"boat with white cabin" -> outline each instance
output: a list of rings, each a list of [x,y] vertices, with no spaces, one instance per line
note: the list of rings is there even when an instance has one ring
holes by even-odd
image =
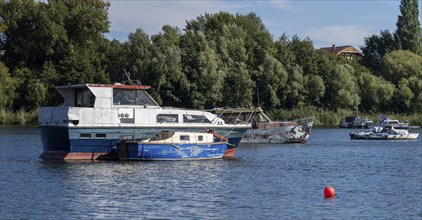
[[[224,156],[233,157],[238,145],[244,134],[251,126],[250,124],[229,124],[217,116],[207,111],[160,107],[157,103],[146,91],[151,86],[130,83],[98,84],[85,83],[80,84],[61,86],[55,88],[65,100],[62,106],[40,108],[38,116],[39,124],[38,128],[43,146],[43,151],[39,158],[48,159],[117,159],[116,144],[123,140],[145,140],[164,130],[174,131],[201,132],[205,129],[212,130],[228,138],[227,148]]]
[[[404,129],[419,128],[419,126],[409,126],[409,121],[402,121],[395,119],[391,119],[385,116],[379,116],[380,120],[378,123],[367,123],[367,127],[369,128],[380,127],[391,126],[395,128],[396,129]]]
[[[355,139],[376,140],[414,140],[418,139],[419,133],[411,133],[404,129],[395,129],[395,128],[391,126],[387,126],[383,127],[376,126],[374,127],[369,129],[365,131],[354,132],[350,132],[350,135],[351,139]]]
[[[358,116],[347,116],[339,125],[340,128],[363,128],[368,126],[368,124],[373,124],[373,121],[367,118],[363,118]]]

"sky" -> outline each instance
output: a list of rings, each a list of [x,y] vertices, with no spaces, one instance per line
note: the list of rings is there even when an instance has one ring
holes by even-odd
[[[266,28],[273,36],[275,41],[284,33],[290,37],[297,35],[301,40],[308,36],[313,42],[315,48],[330,47],[334,44],[338,46],[351,45],[358,49],[364,45],[364,38],[374,34],[378,34],[383,30],[395,31],[397,19],[400,12],[400,0],[262,0],[258,1],[230,0],[109,0],[110,4],[109,10],[110,32],[106,36],[110,39],[116,39],[122,42],[126,41],[129,33],[134,33],[138,27],[150,36],[160,33],[164,25],[176,26],[181,30],[185,29],[186,22],[208,13],[216,13],[223,11],[233,14],[239,13],[245,15],[253,11],[261,19]],[[422,9],[422,4],[420,0],[418,9]],[[419,12],[421,22],[422,12]]]

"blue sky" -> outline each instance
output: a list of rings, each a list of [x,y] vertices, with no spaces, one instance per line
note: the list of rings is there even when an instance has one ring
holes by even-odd
[[[150,36],[159,33],[164,25],[176,26],[183,30],[187,21],[194,19],[206,13],[216,13],[220,11],[228,12],[233,14],[238,13],[246,14],[253,11],[259,16],[270,33],[277,39],[285,32],[288,36],[298,35],[302,39],[309,36],[316,48],[328,47],[333,44],[340,45],[351,45],[358,48],[363,44],[364,38],[373,34],[379,34],[381,30],[395,31],[397,18],[400,13],[400,0],[267,0],[255,1],[233,0],[190,0],[186,1],[168,0],[110,0],[109,19],[111,23],[110,31],[107,35],[108,38],[126,41],[129,33],[133,33],[137,28],[141,28]],[[421,9],[422,3],[419,3],[419,9]]]

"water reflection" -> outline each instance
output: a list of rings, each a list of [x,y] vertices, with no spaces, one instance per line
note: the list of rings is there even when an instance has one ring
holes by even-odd
[[[94,216],[100,218],[104,215],[115,215],[116,211],[124,208],[123,216],[132,217],[141,212],[149,213],[150,218],[169,217],[173,211],[180,212],[180,216],[191,217],[196,215],[203,216],[204,212],[219,216],[224,216],[222,207],[218,208],[218,204],[222,201],[221,191],[230,186],[223,181],[221,177],[226,172],[229,161],[221,160],[205,160],[203,161],[170,161],[148,162],[133,161],[121,162],[58,162],[44,161],[40,162],[43,170],[49,176],[56,176],[55,181],[47,183],[55,188],[61,187],[63,198],[66,202],[63,207],[68,210],[76,209],[82,212],[93,209],[102,214]]]

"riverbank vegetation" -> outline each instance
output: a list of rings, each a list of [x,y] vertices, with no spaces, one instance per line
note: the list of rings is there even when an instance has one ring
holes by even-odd
[[[341,121],[345,119],[345,117],[353,115],[358,115],[351,110],[341,110],[333,111],[318,109],[314,107],[309,108],[295,109],[288,110],[272,109],[266,113],[274,120],[284,120],[304,118],[312,116],[315,116],[314,125],[317,126],[322,126],[333,127],[338,126]],[[22,109],[18,111],[13,111],[0,109],[0,124],[17,125],[38,125],[37,116],[38,110],[35,110],[28,112]],[[418,126],[422,126],[422,113],[407,114],[403,113],[399,114],[395,113],[388,113],[387,115],[391,118],[403,121],[409,121],[411,125]],[[379,121],[379,116],[386,114],[384,113],[373,113],[371,114],[358,114],[361,117],[370,119],[375,122]]]
[[[38,110],[33,110],[28,112],[23,109],[17,110],[19,111],[14,111],[2,109],[0,109],[0,124],[5,124],[10,125],[14,124],[15,125],[23,125],[28,124],[33,125],[37,124],[37,118]]]
[[[282,110],[272,109],[271,111],[267,112],[270,118],[277,119],[297,119],[309,117],[310,115],[315,116],[314,125],[317,126],[323,126],[332,127],[337,126],[348,116],[358,116],[362,118],[370,119],[374,122],[380,121],[379,116],[387,116],[392,119],[397,119],[401,121],[409,121],[409,124],[413,126],[422,126],[422,113],[415,113],[411,114],[403,113],[364,113],[359,114],[352,110],[339,109],[335,111],[313,108],[315,107],[310,108],[297,109],[287,110]]]
[[[51,0],[47,2],[0,0],[0,104],[1,114],[0,123],[23,123],[32,122],[35,110],[44,105],[58,105],[61,101],[53,86],[74,83],[110,83],[124,80],[123,70],[130,72],[131,77],[153,87],[148,91],[159,103],[168,106],[201,109],[226,106],[230,107],[259,105],[272,114],[275,119],[285,119],[304,114],[304,116],[315,115],[317,119],[316,124],[336,125],[347,115],[355,115],[356,109],[363,115],[375,116],[379,112],[391,116],[421,122],[422,102],[422,41],[417,0],[401,0],[396,32],[392,33],[386,30],[365,38],[365,45],[360,48],[365,56],[361,59],[346,60],[315,48],[310,38],[301,39],[297,36],[272,36],[260,18],[254,13],[233,15],[225,12],[201,15],[187,22],[183,30],[165,24],[159,33],[149,36],[140,28],[129,34],[127,41],[108,40],[105,36],[109,29],[108,10],[110,3],[99,0],[81,1]]]

